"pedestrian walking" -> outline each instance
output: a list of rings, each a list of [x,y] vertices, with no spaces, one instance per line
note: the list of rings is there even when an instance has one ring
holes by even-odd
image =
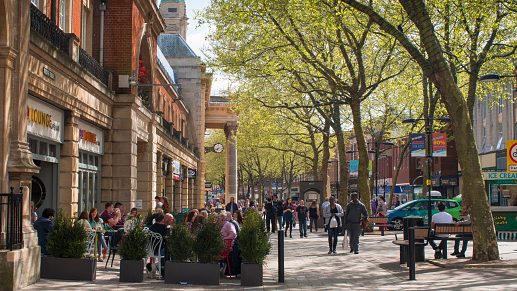
[[[285,237],[287,237],[287,233],[289,230],[289,237],[292,238],[293,218],[295,209],[296,209],[293,202],[292,201],[290,197],[286,202],[284,206],[284,212],[283,217],[285,224]]]
[[[321,207],[323,212],[325,211],[325,207],[326,208],[329,206],[330,202],[329,203],[329,199],[328,196],[322,204]],[[327,222],[324,216],[323,219],[324,231],[327,232]]]
[[[336,249],[338,237],[339,230],[342,224],[342,219],[344,216],[343,210],[341,206],[335,202],[335,197],[331,196],[329,199],[329,206],[324,209],[324,216],[326,221],[328,221],[327,227],[329,247],[329,251],[328,254],[336,254]]]
[[[299,225],[300,234],[300,238],[307,237],[307,225],[308,213],[308,209],[305,205],[304,200],[300,200],[300,204],[299,205],[296,209]]]
[[[264,206],[265,210],[266,218],[266,228],[269,233],[270,231],[275,234],[276,226],[276,218],[275,220],[276,214],[276,203],[270,198],[268,198],[268,199]]]
[[[318,220],[319,216],[318,205],[314,199],[309,207],[309,220],[310,218],[309,228],[311,233],[314,225],[315,230],[317,233],[318,229]]]
[[[367,220],[368,214],[366,208],[363,203],[359,201],[357,192],[353,192],[351,195],[351,200],[346,207],[345,218],[346,227],[348,231],[350,239],[350,253],[359,254],[359,237],[363,228],[361,226],[363,221]]]

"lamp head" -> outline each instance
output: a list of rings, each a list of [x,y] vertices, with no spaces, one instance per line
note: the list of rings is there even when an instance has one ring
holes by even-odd
[[[484,75],[479,78],[479,81],[484,82],[493,82],[497,81],[501,79],[501,75],[493,73],[494,74],[488,74]]]
[[[403,119],[403,123],[415,123],[416,121],[417,120],[413,118],[409,118],[404,120]]]

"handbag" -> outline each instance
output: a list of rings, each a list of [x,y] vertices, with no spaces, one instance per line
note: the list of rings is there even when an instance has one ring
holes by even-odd
[[[338,226],[338,222],[335,216],[331,216],[333,217],[331,218],[329,224],[329,228],[337,228]]]

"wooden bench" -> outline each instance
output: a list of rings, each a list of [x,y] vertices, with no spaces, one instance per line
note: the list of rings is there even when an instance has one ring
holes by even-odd
[[[379,227],[379,228],[381,232],[381,236],[384,236],[384,232],[385,228],[389,227],[390,225],[388,222],[388,217],[368,217],[368,225],[372,227],[375,226]]]
[[[443,259],[447,259],[447,241],[454,241],[473,240],[472,235],[472,224],[436,223],[434,226],[434,236],[428,236],[426,240],[437,240],[444,241]],[[445,237],[437,237],[437,235],[448,235]]]

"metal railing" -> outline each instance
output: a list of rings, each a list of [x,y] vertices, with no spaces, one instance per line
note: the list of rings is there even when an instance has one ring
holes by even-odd
[[[1,233],[0,242],[0,249],[6,249],[10,250],[22,248],[23,239],[22,232],[22,196],[21,187],[19,195],[14,193],[14,188],[11,187],[11,193],[0,193],[0,235]]]
[[[83,49],[79,47],[79,64],[92,74],[103,83],[108,86],[109,78],[109,73],[91,56]]]
[[[31,11],[30,15],[31,25],[31,29],[39,34],[51,43],[61,51],[67,55],[69,55],[69,47],[70,37],[68,36],[58,27],[44,14],[35,6],[31,4]]]

